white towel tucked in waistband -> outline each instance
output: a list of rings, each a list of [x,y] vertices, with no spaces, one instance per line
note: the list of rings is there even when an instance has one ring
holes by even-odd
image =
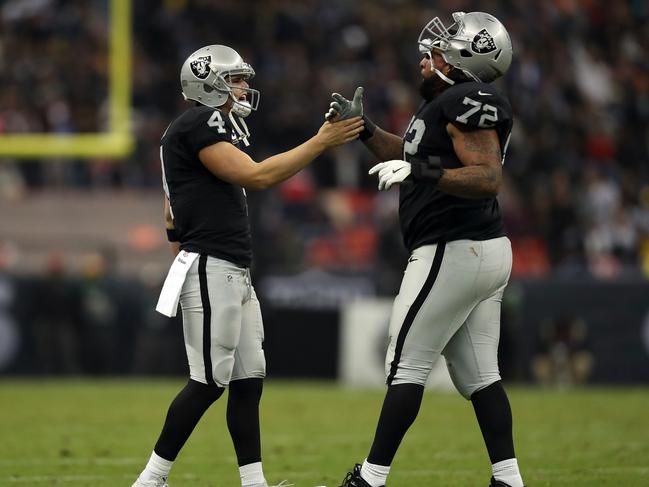
[[[171,266],[162,288],[156,308],[156,311],[168,317],[174,317],[177,313],[177,309],[181,291],[188,271],[191,266],[199,254],[191,252],[181,251],[177,256]]]

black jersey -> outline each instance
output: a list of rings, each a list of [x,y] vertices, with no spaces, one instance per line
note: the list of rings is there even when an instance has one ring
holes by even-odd
[[[221,141],[238,144],[239,140],[229,118],[217,109],[204,106],[197,106],[187,110],[170,124],[161,141],[161,157],[163,172],[163,184],[169,200],[175,227],[178,233],[181,249],[206,254],[248,267],[252,261],[251,237],[245,190],[241,187],[224,181],[212,174],[201,162],[198,155],[201,149]]]
[[[447,123],[452,122],[466,130],[495,129],[499,137],[503,158],[508,144],[512,125],[512,111],[509,102],[492,85],[475,82],[465,82],[448,88],[433,100],[423,103],[411,121],[404,137],[404,157],[406,161],[420,160],[427,161],[430,156],[439,157],[442,167],[446,169],[458,168],[463,166],[454,151],[451,139],[446,130]],[[400,222],[405,245],[410,252],[423,245],[463,239],[485,240],[504,235],[500,209],[496,198],[472,199],[454,196],[435,189],[427,180],[413,181],[411,176],[400,187]]]

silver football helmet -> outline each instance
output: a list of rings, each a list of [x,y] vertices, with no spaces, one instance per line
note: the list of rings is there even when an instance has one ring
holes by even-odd
[[[490,82],[505,74],[511,63],[513,50],[510,36],[501,22],[492,15],[482,12],[456,12],[452,14],[453,23],[447,28],[438,16],[431,20],[420,33],[418,41],[420,52],[429,54],[432,49],[439,50],[445,61],[476,81]]]
[[[233,101],[232,112],[241,117],[246,117],[259,106],[260,91],[250,88],[245,89],[246,99],[235,99],[232,93],[233,86],[229,83],[230,76],[243,76],[247,79],[252,78],[255,74],[254,70],[248,63],[244,62],[240,55],[232,48],[222,45],[210,45],[197,50],[188,57],[181,68],[180,77],[182,92],[185,100],[193,100],[210,107],[216,108],[222,106],[231,97]]]

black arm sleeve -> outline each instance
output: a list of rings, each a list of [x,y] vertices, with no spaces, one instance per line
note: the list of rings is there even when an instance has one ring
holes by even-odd
[[[444,172],[441,163],[441,159],[437,156],[429,156],[428,161],[417,159],[410,160],[411,166],[411,173],[412,177],[415,181],[420,180],[425,180],[435,185],[439,182]]]

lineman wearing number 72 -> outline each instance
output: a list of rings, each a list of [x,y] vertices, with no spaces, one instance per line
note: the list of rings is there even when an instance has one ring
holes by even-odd
[[[418,413],[426,381],[435,362],[443,355],[455,387],[473,406],[492,465],[491,487],[524,487],[513,446],[511,409],[500,379],[497,355],[500,330],[501,300],[510,275],[512,260],[510,240],[504,235],[500,209],[496,198],[502,183],[502,167],[512,127],[512,112],[509,102],[490,82],[506,73],[512,58],[512,45],[505,27],[493,16],[479,12],[456,12],[448,28],[437,16],[424,27],[418,40],[422,81],[420,91],[424,100],[409,125],[403,138],[382,130],[365,117],[365,128],[359,139],[382,161],[372,168],[369,174],[378,174],[380,191],[398,185],[400,193],[399,218],[405,244],[411,255],[390,317],[389,344],[386,359],[387,390],[372,447],[363,464],[357,464],[342,483],[342,487],[380,487],[385,485],[392,461],[402,439]],[[358,88],[352,102],[335,93],[326,119],[342,119],[363,114],[362,88]]]

